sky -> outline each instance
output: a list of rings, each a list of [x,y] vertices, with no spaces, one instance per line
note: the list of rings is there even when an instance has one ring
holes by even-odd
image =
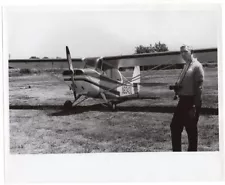
[[[65,58],[65,46],[69,46],[73,58],[133,54],[136,46],[142,45],[146,46],[158,42],[165,43],[168,47],[170,51],[177,51],[183,43],[190,45],[195,49],[217,47],[217,42],[220,25],[220,9],[216,4],[204,6],[204,3],[200,6],[184,5],[175,5],[159,4],[148,7],[117,7],[110,8],[105,6],[89,8],[70,6],[20,6],[8,7],[4,9],[4,25],[6,25],[6,31],[4,35],[7,38],[8,50],[11,59],[28,58],[32,56],[53,58],[60,57]]]

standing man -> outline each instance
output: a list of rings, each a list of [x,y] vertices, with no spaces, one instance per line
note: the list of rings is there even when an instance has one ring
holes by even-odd
[[[189,147],[188,145],[188,151],[197,151],[198,135],[197,124],[199,117],[199,112],[201,108],[202,100],[201,96],[202,94],[202,88],[204,77],[204,72],[203,68],[201,64],[197,59],[193,57],[193,49],[189,46],[184,45],[180,47],[181,56],[186,63],[182,72],[179,80],[174,87],[175,94],[179,96],[179,101],[173,116],[172,121],[170,127],[171,128],[172,144],[173,151],[181,151],[181,136],[184,126],[188,136]]]

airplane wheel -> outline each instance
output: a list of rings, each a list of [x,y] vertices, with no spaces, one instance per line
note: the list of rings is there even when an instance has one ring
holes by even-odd
[[[115,111],[116,111],[116,107],[117,108],[115,103],[113,103],[112,106],[112,110]]]
[[[64,104],[64,109],[66,109],[67,110],[72,108],[72,102],[69,100],[67,100]]]

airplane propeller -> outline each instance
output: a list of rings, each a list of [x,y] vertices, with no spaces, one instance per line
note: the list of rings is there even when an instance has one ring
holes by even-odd
[[[71,56],[68,46],[66,46],[66,55],[68,63],[71,76],[72,84],[71,83],[71,88],[73,91],[74,96],[75,100],[77,99],[76,94],[75,85],[74,76],[75,78],[74,68],[73,68]]]

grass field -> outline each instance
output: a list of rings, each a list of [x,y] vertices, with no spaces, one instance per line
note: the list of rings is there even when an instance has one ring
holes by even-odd
[[[173,92],[168,90],[168,86],[175,83],[180,70],[169,70],[160,71],[143,72],[143,76],[150,76],[146,78],[143,77],[142,82],[157,82],[162,84],[151,89],[144,87],[140,88],[142,96],[157,96],[161,99],[141,100],[134,100],[118,105],[118,112],[112,112],[108,109],[98,104],[100,102],[92,99],[90,99],[84,102],[78,107],[67,112],[61,111],[60,106],[68,99],[73,99],[72,93],[66,85],[58,81],[54,78],[41,74],[33,75],[25,75],[9,78],[10,124],[10,149],[11,153],[27,154],[32,153],[70,153],[103,152],[156,152],[171,151],[171,142],[169,125],[172,118],[171,110],[176,106],[177,101],[173,101]],[[202,114],[199,121],[199,151],[219,151],[219,134],[218,115]],[[205,68],[205,78],[203,98],[203,108],[218,109],[218,85],[217,68]],[[183,149],[187,150],[187,137],[185,132],[183,132]],[[124,72],[124,76],[130,76],[130,72]],[[170,107],[169,111],[161,107]]]

